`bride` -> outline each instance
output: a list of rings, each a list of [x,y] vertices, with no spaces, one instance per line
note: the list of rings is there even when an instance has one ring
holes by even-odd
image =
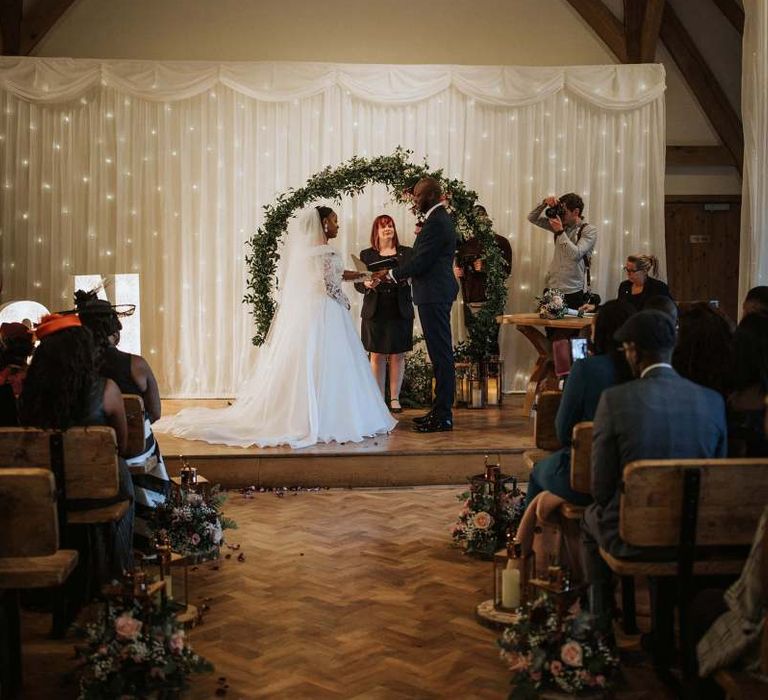
[[[355,273],[345,272],[339,255],[327,242],[338,234],[338,216],[328,207],[313,207],[302,212],[296,225],[291,226],[280,254],[278,307],[265,344],[259,351],[255,365],[232,406],[222,409],[191,408],[155,423],[154,430],[185,438],[245,447],[256,445],[263,447],[287,444],[295,449],[321,442],[359,442],[365,437],[390,432],[396,424],[386,406],[369,366],[368,360],[349,313],[350,302],[341,287],[342,280],[356,277]]]

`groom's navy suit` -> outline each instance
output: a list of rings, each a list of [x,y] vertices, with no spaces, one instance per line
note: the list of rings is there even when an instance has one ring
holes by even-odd
[[[433,414],[436,420],[451,420],[455,387],[455,375],[450,320],[451,307],[457,295],[458,285],[453,272],[453,262],[457,245],[457,233],[451,217],[443,206],[438,206],[429,214],[414,244],[411,259],[391,272],[396,281],[411,279],[414,302],[418,308],[419,317],[436,380],[436,395],[433,407]]]

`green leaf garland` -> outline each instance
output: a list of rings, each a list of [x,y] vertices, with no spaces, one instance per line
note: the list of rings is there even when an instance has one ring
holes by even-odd
[[[334,168],[328,167],[312,176],[303,187],[279,194],[273,203],[264,206],[264,223],[247,242],[249,250],[245,258],[249,273],[244,303],[250,304],[256,327],[253,343],[260,346],[265,342],[276,308],[274,292],[279,282],[276,278],[279,243],[295,213],[319,200],[340,201],[342,197],[360,194],[371,183],[385,184],[395,202],[402,204],[412,204],[409,192],[419,179],[431,176],[440,182],[459,235],[465,239],[473,234],[480,240],[487,274],[487,301],[480,312],[471,319],[468,326],[470,354],[480,360],[491,354],[496,334],[496,316],[502,314],[506,300],[505,274],[501,252],[495,244],[491,222],[486,218],[477,216],[473,209],[477,201],[477,194],[458,180],[444,177],[442,170],[431,171],[426,161],[420,166],[409,161],[412,152],[399,147],[391,155],[368,158],[354,157]]]

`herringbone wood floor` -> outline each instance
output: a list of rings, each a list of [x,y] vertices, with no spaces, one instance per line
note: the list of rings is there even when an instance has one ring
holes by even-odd
[[[190,573],[192,602],[210,601],[204,623],[190,634],[195,648],[217,666],[213,676],[196,678],[190,698],[213,698],[219,677],[226,677],[228,698],[503,698],[508,690],[508,675],[495,649],[495,634],[474,622],[474,606],[490,595],[490,564],[465,558],[451,546],[448,528],[457,512],[456,488],[426,487],[406,490],[305,492],[280,498],[267,492],[248,499],[233,493],[225,511],[239,522],[240,529],[229,533],[229,543],[239,543],[246,561],[237,562],[237,551],[216,566],[206,563]],[[40,615],[23,615],[27,698],[74,698],[75,688],[61,684],[62,673],[72,668],[72,640],[53,642],[44,639],[48,620]],[[653,691],[627,697],[662,697]]]

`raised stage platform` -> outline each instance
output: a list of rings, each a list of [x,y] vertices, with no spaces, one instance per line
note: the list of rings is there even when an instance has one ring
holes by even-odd
[[[265,448],[240,448],[183,439],[160,433],[157,438],[171,475],[178,475],[181,455],[211,481],[226,488],[259,487],[332,487],[336,488],[409,486],[433,484],[459,484],[466,481],[466,476],[483,472],[484,456],[500,454],[503,472],[527,480],[527,472],[523,467],[522,452],[533,447],[532,422],[520,415],[523,396],[507,396],[502,407],[478,410],[456,409],[454,431],[445,433],[421,434],[411,431],[411,418],[424,412],[420,410],[407,410],[397,416],[400,422],[392,434],[368,439],[360,443],[322,444],[297,450],[285,447]],[[183,408],[194,406],[225,407],[226,400],[164,400],[163,415],[173,415]]]

